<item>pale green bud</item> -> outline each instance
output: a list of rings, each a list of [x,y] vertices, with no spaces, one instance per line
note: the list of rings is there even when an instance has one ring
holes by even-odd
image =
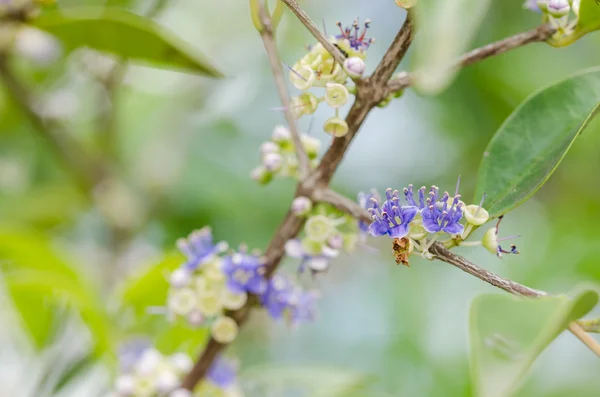
[[[325,100],[329,106],[336,109],[342,107],[347,103],[349,98],[349,94],[347,89],[344,85],[336,83],[328,83],[326,86]]]
[[[272,135],[272,141],[280,144],[283,143],[291,141],[291,133],[288,128],[282,125],[276,125],[274,128]]]
[[[549,0],[537,0],[537,5],[538,7],[543,13],[547,13],[548,11],[548,6]]]
[[[318,255],[322,253],[323,247],[323,242],[319,241],[316,241],[310,238],[306,237],[302,239],[301,244],[303,251],[311,255]]]
[[[201,313],[206,317],[211,317],[216,315],[220,313],[222,309],[222,303],[220,297],[217,293],[213,292],[206,292],[198,296],[197,306]]]
[[[478,205],[470,205],[465,207],[464,214],[467,222],[473,225],[478,226],[485,224],[489,219],[489,213],[485,209]]]
[[[271,173],[275,173],[280,170],[283,164],[283,158],[280,154],[276,153],[269,153],[262,157],[262,162],[265,169]]]
[[[266,169],[265,167],[256,167],[251,173],[251,178],[261,184],[264,185],[268,184],[273,178],[273,174],[267,170]]]
[[[496,229],[494,226],[493,228],[491,228],[487,231],[486,232],[482,238],[481,242],[483,247],[485,248],[490,252],[495,255],[498,253],[498,247],[499,243],[497,238]]]
[[[306,134],[302,134],[300,138],[303,146],[309,158],[313,159],[317,157],[320,150],[321,144],[320,140],[314,137],[310,136]]]
[[[304,230],[308,238],[312,240],[320,242],[324,242],[336,231],[335,226],[331,220],[327,217],[323,215],[316,215],[310,217],[306,222]]]
[[[291,98],[291,110],[295,118],[299,118],[303,115],[310,115],[314,113],[317,109],[319,104],[319,99],[313,94],[309,92],[304,92],[299,96]]]
[[[238,331],[238,326],[236,322],[231,318],[226,316],[221,316],[214,321],[211,327],[211,334],[214,339],[218,342],[224,344],[228,344],[232,342],[237,337]]]
[[[185,316],[195,308],[197,303],[197,298],[195,293],[193,289],[187,288],[178,288],[170,291],[168,302],[168,307],[170,311],[177,314]]]
[[[294,86],[298,89],[303,91],[308,89],[312,87],[314,83],[316,78],[316,74],[310,67],[306,66],[302,66],[299,68],[295,68],[291,71],[289,76],[290,80]]]
[[[232,292],[229,288],[224,288],[222,295],[222,304],[226,309],[233,310],[237,310],[244,306],[247,301],[247,294],[244,292],[240,293],[236,293]]]
[[[408,236],[409,238],[417,241],[421,240],[426,237],[428,233],[425,229],[422,224],[422,219],[420,218],[416,218],[410,223]]]
[[[331,117],[325,121],[323,128],[325,132],[335,137],[342,137],[348,133],[348,126],[345,120],[338,117]]]

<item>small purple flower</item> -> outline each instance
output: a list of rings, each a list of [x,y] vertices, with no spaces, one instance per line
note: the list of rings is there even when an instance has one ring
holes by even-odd
[[[365,37],[371,21],[367,19],[364,24],[363,31],[359,34],[360,29],[358,20],[355,20],[352,27],[347,27],[343,28],[341,22],[337,22],[336,25],[340,28],[341,34],[334,36],[338,39],[344,39],[348,40],[351,48],[358,51],[364,51],[368,50],[369,46],[374,42],[374,39]]]
[[[386,200],[381,207],[375,198],[371,198],[372,207],[368,210],[372,217],[373,221],[369,226],[369,231],[374,237],[386,235],[392,238],[401,238],[407,236],[409,229],[409,223],[414,219],[419,209],[413,205],[401,206],[398,195],[398,191],[392,191],[389,187],[386,191]]]
[[[413,206],[417,207],[420,211],[426,207],[425,194],[426,187],[424,186],[421,187],[418,192],[418,198],[419,202],[417,203],[414,198],[413,186],[411,183],[408,188],[404,188],[404,194],[407,202],[409,206]]]
[[[442,231],[452,235],[462,233],[464,226],[458,222],[462,219],[463,213],[462,202],[460,202],[460,195],[455,195],[449,207],[448,203],[450,199],[448,192],[445,192],[440,201],[438,201],[438,188],[432,185],[427,200],[427,206],[421,210],[423,222],[423,226],[428,233],[436,233]]]
[[[237,364],[234,360],[229,360],[219,357],[213,362],[207,373],[207,379],[215,385],[222,389],[225,389],[231,386],[235,385],[237,376]]]
[[[300,323],[314,321],[316,317],[317,311],[317,307],[316,303],[319,296],[316,291],[303,291],[298,293],[295,299],[295,304],[291,308],[290,318],[292,325],[296,325]]]
[[[275,274],[269,281],[268,287],[264,294],[260,296],[261,305],[266,309],[271,317],[275,319],[281,318],[285,311],[290,307],[294,293],[295,288],[296,288],[288,278],[280,274]]]
[[[180,251],[187,257],[187,261],[183,266],[186,270],[193,271],[197,269],[203,264],[209,261],[217,254],[225,249],[226,249],[226,243],[222,242],[213,245],[213,238],[211,229],[207,226],[199,230],[192,232],[187,239],[180,239],[177,241],[177,245]]]
[[[317,254],[312,254],[305,249],[300,239],[292,239],[285,243],[285,249],[286,253],[289,257],[302,259],[301,260],[298,271],[302,273],[306,267],[306,266],[314,273],[322,272],[328,270],[330,260],[339,256],[339,250],[324,244],[321,248],[321,252]]]
[[[379,195],[376,190],[372,189],[369,193],[359,192],[358,194],[357,201],[360,207],[368,211],[369,209],[374,208],[373,203],[371,199],[373,198],[377,201],[381,200]],[[368,233],[369,229],[369,224],[359,219],[358,224],[360,231],[364,233]]]
[[[227,277],[227,287],[232,291],[236,293],[248,292],[255,294],[263,294],[267,288],[267,281],[265,278],[266,269],[263,260],[258,256],[248,254],[244,252],[238,252],[223,258],[223,265],[222,269]]]
[[[151,347],[151,345],[149,341],[145,339],[134,339],[126,343],[125,343],[119,347],[118,357],[120,370],[122,373],[126,373],[130,372],[142,356],[145,351]]]

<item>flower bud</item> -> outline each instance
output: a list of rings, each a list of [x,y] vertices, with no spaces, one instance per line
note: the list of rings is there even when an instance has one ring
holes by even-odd
[[[172,371],[168,370],[160,371],[156,379],[156,388],[159,393],[167,393],[171,391],[177,387],[179,383],[179,381],[177,377]]]
[[[225,308],[231,310],[237,310],[243,307],[247,301],[247,295],[245,292],[239,293],[232,292],[229,288],[225,288],[222,294],[222,303]]]
[[[549,14],[556,18],[562,17],[568,14],[570,10],[570,6],[568,0],[549,0],[547,8]]]
[[[309,92],[304,92],[299,96],[291,98],[291,109],[293,114],[295,118],[299,118],[303,115],[310,115],[314,113],[317,109],[319,104],[319,99],[313,94]]]
[[[198,327],[202,325],[204,322],[204,316],[203,316],[201,311],[196,309],[190,312],[187,316],[187,320],[190,325],[194,327]]]
[[[398,6],[403,8],[408,9],[415,6],[417,4],[417,0],[395,0],[395,2]]]
[[[326,86],[325,98],[328,105],[333,108],[336,109],[340,108],[348,102],[349,94],[347,89],[344,85],[335,83],[328,83]]]
[[[177,389],[171,392],[168,397],[193,397],[192,393],[188,390],[179,388],[181,389]]]
[[[291,133],[288,128],[282,125],[276,125],[274,129],[272,134],[272,138],[273,142],[279,143],[283,143],[291,141]]]
[[[307,237],[314,241],[320,242],[324,242],[335,232],[335,228],[331,220],[327,217],[323,215],[317,215],[309,217],[306,223],[304,229]]]
[[[345,120],[338,117],[331,117],[325,121],[323,128],[325,132],[335,137],[342,137],[348,133],[348,126]]]
[[[315,255],[319,255],[322,253],[323,249],[323,242],[317,241],[314,240],[308,237],[306,237],[302,239],[301,244],[302,251],[304,254]]]
[[[191,277],[190,272],[184,269],[180,268],[181,269],[177,269],[171,274],[170,279],[170,285],[176,288],[180,288],[184,287],[189,284],[190,280],[191,282]]]
[[[311,211],[312,207],[312,203],[309,198],[304,196],[299,196],[301,197],[296,197],[293,201],[291,205],[291,210],[294,215],[299,216],[305,216]]]
[[[281,155],[277,153],[269,153],[263,157],[262,161],[263,165],[267,171],[272,172],[276,172],[280,170],[283,163],[283,159]]]
[[[549,0],[537,0],[537,6],[542,12],[547,13],[548,11],[548,6]]]
[[[573,12],[578,19],[579,16],[579,12],[581,0],[573,0],[571,5]]]
[[[313,159],[317,157],[321,146],[321,142],[316,138],[310,136],[306,134],[302,134],[300,138],[303,146],[309,158]]]
[[[191,370],[193,366],[193,362],[187,354],[183,353],[176,353],[170,356],[169,360],[173,366],[178,372],[182,373],[186,373]]]
[[[465,217],[468,223],[478,226],[485,224],[489,219],[489,213],[483,208],[477,205],[470,205],[465,208]]]
[[[424,228],[422,224],[422,220],[419,218],[412,221],[409,226],[409,231],[408,236],[409,238],[417,241],[421,240],[426,237],[428,233],[426,229]]]
[[[497,231],[495,227],[491,228],[487,231],[486,232],[482,238],[481,242],[483,247],[487,249],[491,253],[496,255],[498,252],[498,247],[499,243],[497,237]]]
[[[212,317],[220,313],[222,309],[222,305],[220,297],[216,293],[212,292],[208,292],[199,296],[197,307],[204,316],[208,317]]]
[[[140,358],[137,362],[135,366],[135,370],[136,374],[144,376],[150,375],[154,373],[159,367],[163,358],[161,354],[156,350],[152,348],[145,350],[142,354]]]
[[[238,326],[236,322],[230,317],[222,316],[215,320],[211,327],[211,334],[214,339],[218,342],[223,344],[227,344],[232,342],[236,337],[238,333]]]
[[[344,237],[340,234],[333,234],[327,241],[327,243],[329,247],[335,249],[333,250],[338,250],[344,247]]]
[[[168,302],[168,306],[169,310],[177,314],[182,315],[186,315],[192,311],[196,306],[197,302],[197,298],[195,293],[192,289],[188,288],[180,288],[171,291],[169,295]]]
[[[268,141],[261,144],[260,148],[260,152],[261,156],[264,156],[271,153],[279,153],[280,148],[277,144],[271,141]]]
[[[268,184],[273,178],[273,174],[264,167],[258,167],[254,169],[253,169],[251,173],[251,178],[261,184],[264,185]]]
[[[298,89],[303,91],[308,89],[312,87],[315,81],[316,76],[314,71],[308,66],[302,66],[299,68],[295,68],[290,71],[290,80],[294,87]]]
[[[349,57],[344,62],[344,69],[348,74],[350,76],[356,78],[361,77],[364,73],[365,69],[365,65],[364,60],[358,57]]]
[[[135,391],[135,381],[132,375],[122,375],[116,378],[115,385],[115,391],[119,397],[128,397],[134,395]]]
[[[14,41],[14,50],[20,55],[28,59],[41,66],[49,65],[57,59],[61,51],[59,42],[55,37],[39,29],[23,25],[16,34]]]

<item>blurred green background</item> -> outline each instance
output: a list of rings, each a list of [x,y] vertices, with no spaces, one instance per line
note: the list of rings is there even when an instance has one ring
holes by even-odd
[[[280,105],[261,41],[252,25],[246,0],[171,0],[155,19],[207,55],[228,77],[221,80],[131,65],[112,103],[95,76],[107,66],[103,59],[81,50],[44,67],[17,61],[19,75],[42,99],[42,111],[66,124],[91,152],[108,156],[119,179],[86,192],[79,189],[47,143],[4,91],[0,97],[0,262],[6,269],[0,302],[0,396],[102,396],[111,386],[117,344],[135,335],[147,335],[167,351],[179,348],[198,353],[203,335],[169,327],[160,317],[146,314],[146,306],[160,306],[165,298],[165,268],[176,266],[180,258],[172,252],[175,240],[204,225],[211,225],[217,239],[264,249],[287,209],[294,187],[292,181],[281,180],[262,188],[250,179],[249,172],[258,162],[258,147],[284,119],[282,114],[269,110]],[[469,306],[473,297],[492,288],[444,263],[413,259],[410,268],[395,266],[388,241],[381,239],[351,256],[341,255],[328,273],[306,284],[319,286],[322,296],[318,320],[293,331],[257,312],[230,349],[240,356],[247,396],[297,396],[298,390],[279,386],[270,376],[253,376],[262,366],[289,368],[312,380],[363,374],[370,390],[365,396],[470,396],[467,323]],[[334,179],[335,188],[353,197],[362,189],[434,184],[451,191],[460,174],[462,197],[471,197],[481,156],[491,136],[513,109],[534,90],[583,68],[600,64],[600,34],[591,34],[568,48],[558,49],[542,44],[531,45],[463,69],[448,90],[436,98],[420,96],[411,91],[385,108],[373,110]],[[580,283],[600,281],[600,241],[599,124],[593,121],[550,180],[532,199],[505,218],[501,235],[520,234],[518,255],[499,259],[476,247],[457,250],[490,271],[552,293],[568,292]],[[518,397],[599,396],[600,361],[570,334],[561,335],[538,359]],[[323,19],[331,33],[337,20],[348,23],[357,17],[373,19],[371,35],[377,39],[368,54],[367,71],[372,71],[406,16],[391,0],[304,0],[302,6],[317,21]],[[540,16],[522,9],[520,0],[494,1],[473,47],[536,27]],[[277,33],[282,60],[291,65],[314,40],[287,11]],[[117,141],[112,153],[98,145],[104,118],[114,110]],[[321,138],[325,148],[330,140],[319,128],[330,114],[317,112],[312,120],[300,119],[301,129]],[[120,1],[134,12],[144,13],[152,1]],[[58,0],[61,6],[105,3],[99,0]],[[287,261],[283,269],[294,272],[298,263]],[[410,69],[410,52],[402,67]]]

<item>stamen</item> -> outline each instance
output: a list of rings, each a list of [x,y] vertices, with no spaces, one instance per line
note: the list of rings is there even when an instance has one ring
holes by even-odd
[[[345,38],[347,37],[342,27],[342,23],[339,21],[337,21],[336,24],[339,28],[343,37]]]
[[[476,211],[474,216],[477,217],[478,214],[482,207],[484,201],[486,197],[486,193],[484,191],[484,193],[481,200],[478,208],[477,211]]]
[[[504,241],[512,239],[519,238],[522,236],[520,235],[512,235],[514,236],[505,237],[497,239],[498,242]]]
[[[323,30],[325,37],[328,37],[327,29],[325,19],[324,17],[322,20],[323,28]]]
[[[461,178],[461,175],[459,175],[458,178],[456,185],[455,194],[455,196],[458,195]]]
[[[308,80],[305,78],[300,74],[296,71],[290,66],[284,63],[285,66],[297,76],[302,79],[302,80],[306,82]]]

